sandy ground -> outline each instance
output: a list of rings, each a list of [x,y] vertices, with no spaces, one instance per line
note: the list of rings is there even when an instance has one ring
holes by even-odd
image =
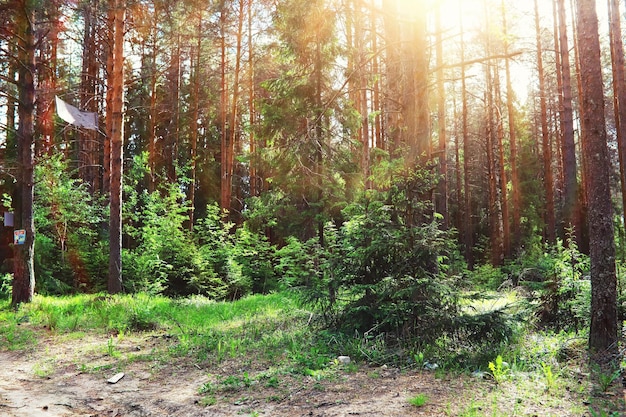
[[[123,341],[116,341],[113,356],[107,348],[108,336],[87,335],[69,340],[50,333],[48,338],[40,338],[38,344],[23,351],[0,351],[0,417],[92,416],[96,417],[183,416],[218,416],[335,417],[354,416],[377,417],[422,416],[534,416],[539,417],[592,416],[581,387],[565,387],[559,395],[548,394],[540,387],[530,397],[526,391],[529,385],[511,384],[506,388],[496,387],[491,379],[478,380],[465,375],[450,375],[438,377],[432,372],[365,366],[341,368],[320,378],[273,369],[270,374],[276,376],[273,384],[266,383],[258,376],[269,371],[266,364],[249,357],[225,360],[216,365],[209,360],[204,364],[186,356],[173,358],[153,353],[166,351],[173,342],[162,335],[147,334],[125,337]],[[225,377],[250,375],[250,385],[225,388]],[[622,403],[618,415],[625,415],[622,400],[624,391],[619,383],[609,401]],[[420,394],[427,398],[425,405],[418,407],[410,405],[408,399]],[[113,385],[106,380],[123,371],[124,377]],[[198,389],[206,384],[219,389],[201,394]],[[531,379],[528,384],[541,385]]]
[[[454,396],[455,386],[462,392],[462,382],[438,379],[428,373],[403,373],[395,369],[366,367],[353,372],[339,372],[332,378],[317,379],[307,376],[280,375],[278,386],[267,387],[260,383],[249,387],[216,394],[215,404],[203,407],[199,387],[220,375],[239,374],[245,371],[253,375],[259,369],[234,369],[238,365],[233,362],[220,364],[219,369],[205,369],[194,363],[157,364],[143,361],[123,365],[124,377],[114,385],[106,381],[119,371],[115,369],[93,371],[95,365],[111,362],[112,358],[86,346],[106,346],[106,339],[98,341],[80,340],[54,345],[52,340],[29,353],[0,351],[0,415],[9,417],[70,416],[239,416],[426,416],[453,415],[441,410],[450,409],[458,399]],[[424,393],[428,399],[427,404],[419,408],[409,405],[407,398]],[[76,358],[88,359],[87,364],[91,371],[80,371],[86,364]]]

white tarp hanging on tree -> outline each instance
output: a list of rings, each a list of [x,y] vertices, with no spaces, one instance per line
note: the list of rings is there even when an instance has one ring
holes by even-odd
[[[68,123],[87,129],[96,130],[98,129],[97,120],[97,113],[80,111],[79,109],[63,101],[59,97],[55,96],[57,113],[60,118]]]

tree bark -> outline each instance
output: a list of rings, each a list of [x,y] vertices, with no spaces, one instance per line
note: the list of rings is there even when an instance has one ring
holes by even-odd
[[[124,0],[110,0],[109,4],[114,10],[114,20],[111,26],[113,32],[113,68],[108,80],[110,87],[108,91],[111,95],[111,109],[108,115],[111,119],[111,130],[110,134],[111,152],[110,205],[110,243],[108,291],[112,294],[122,292],[122,261],[121,257],[122,241],[122,184],[123,162],[123,111],[124,92],[123,88],[124,80],[124,55],[123,51],[125,10]]]
[[[545,237],[548,243],[555,243],[555,221],[554,198],[553,176],[552,165],[552,149],[548,125],[547,114],[545,76],[543,66],[543,51],[541,37],[541,30],[539,20],[539,13],[537,0],[534,0],[537,55],[537,65],[539,84],[540,117],[542,141],[544,180],[545,214]]]
[[[510,245],[512,249],[516,249],[520,243],[521,199],[521,193],[518,169],[517,152],[516,117],[513,104],[514,92],[512,87],[512,83],[510,69],[510,58],[505,58],[505,71],[506,83],[507,105],[509,140],[510,155],[512,198],[512,237]],[[508,35],[507,32],[508,28],[506,16],[506,11],[503,0],[501,4],[502,14],[502,20],[504,43],[504,54],[509,55]]]
[[[220,104],[221,156],[220,161],[221,180],[220,185],[220,206],[223,212],[229,213],[231,209],[232,183],[232,176],[229,162],[231,159],[229,152],[231,148],[229,141],[230,139],[228,132],[228,128],[234,129],[233,126],[228,127],[227,118],[227,110],[229,105],[228,98],[227,80],[226,31],[226,24],[227,18],[225,4],[222,2],[220,14],[220,54],[221,57],[220,68],[221,79]]]
[[[463,237],[465,249],[465,259],[470,270],[473,269],[474,263],[473,249],[474,241],[472,219],[470,168],[469,158],[471,145],[469,137],[468,116],[468,107],[466,78],[465,53],[465,48],[463,36],[463,9],[459,7],[460,44],[461,64],[462,125],[463,143],[464,201],[464,230]],[[463,0],[459,0],[460,6]]]
[[[247,12],[248,23],[248,75],[249,79],[248,84],[248,100],[250,127],[249,145],[250,159],[249,178],[250,176],[250,196],[257,196],[259,193],[259,182],[257,166],[258,160],[256,141],[257,140],[254,132],[256,121],[255,94],[255,76],[254,53],[253,55],[254,46],[252,33],[253,19],[253,0],[249,0]]]
[[[610,165],[605,124],[603,87],[597,14],[595,0],[578,0],[576,5],[578,28],[577,35],[578,41],[582,87],[581,94],[581,105],[583,124],[583,157],[586,161],[587,173],[587,190],[590,209],[588,214],[589,218],[591,277],[592,286],[591,303],[591,323],[589,337],[589,347],[596,360],[605,360],[605,356],[617,353],[618,330],[617,321],[615,256],[614,237],[609,174]]]
[[[436,9],[436,39],[437,79],[437,90],[438,100],[437,105],[438,147],[437,152],[439,171],[439,179],[435,201],[435,211],[439,213],[443,216],[443,226],[446,230],[449,226],[448,197],[447,164],[447,145],[445,91],[443,61],[443,46],[441,16],[441,10],[443,2]]]
[[[35,20],[35,6],[33,0],[19,0],[16,9],[16,26],[18,34],[18,93],[19,97],[18,110],[19,120],[17,134],[17,142],[19,166],[17,178],[17,185],[18,199],[16,206],[17,220],[16,229],[24,229],[26,234],[24,244],[15,245],[14,256],[14,274],[12,292],[12,306],[23,303],[31,302],[34,295],[35,280],[34,261],[34,240],[35,236],[33,202],[34,204],[34,117],[36,97],[35,92],[35,76],[36,70],[35,57],[36,45],[34,24]]]
[[[191,94],[191,107],[192,111],[190,127],[190,180],[188,197],[189,199],[189,230],[193,231],[195,219],[195,200],[197,151],[198,129],[200,85],[201,64],[202,30],[203,26],[202,17],[202,13],[199,11],[196,36],[197,36],[197,42],[195,48],[195,54],[192,52],[193,72]]]
[[[557,0],[559,27],[559,43],[561,63],[561,92],[560,96],[561,110],[562,158],[563,172],[563,216],[566,226],[573,226],[576,239],[580,244],[581,228],[579,210],[579,190],[577,176],[576,148],[574,134],[571,78],[570,59],[567,35],[566,14],[564,0]]]
[[[82,67],[80,93],[80,103],[83,110],[97,113],[96,82],[98,76],[97,49],[98,48],[96,39],[98,30],[97,19],[97,1],[91,0],[84,5],[84,41],[82,55],[83,62]],[[93,130],[80,130],[79,135],[78,157],[80,178],[87,184],[92,193],[99,190],[99,186],[98,159],[99,159],[97,142],[98,140],[97,131]]]
[[[622,204],[622,213],[626,213],[626,84],[624,50],[621,29],[619,3],[617,0],[608,0],[609,22],[610,30],[609,30],[611,49],[613,80],[614,106],[615,123],[617,135],[617,140],[620,169]]]

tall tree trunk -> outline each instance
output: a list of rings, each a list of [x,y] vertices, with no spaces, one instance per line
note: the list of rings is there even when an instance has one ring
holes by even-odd
[[[221,81],[220,110],[221,155],[220,162],[221,177],[220,186],[220,206],[223,212],[228,213],[231,209],[232,182],[231,171],[228,163],[230,159],[229,151],[231,148],[229,141],[227,118],[228,100],[227,77],[226,36],[226,26],[227,16],[224,2],[222,2],[220,13],[220,55],[221,59],[220,66]],[[231,130],[235,127],[230,126]]]
[[[16,6],[16,25],[18,36],[18,60],[19,64],[18,75],[18,111],[19,121],[17,133],[17,141],[19,168],[17,178],[17,185],[18,199],[16,206],[17,220],[16,229],[25,230],[26,235],[24,244],[15,246],[14,261],[14,274],[12,292],[12,305],[33,301],[35,282],[34,259],[34,240],[35,236],[33,204],[34,200],[34,143],[35,81],[36,66],[35,61],[36,44],[35,39],[35,5],[33,0],[19,0]]]
[[[564,0],[557,0],[559,27],[559,43],[561,62],[561,111],[562,154],[563,176],[563,215],[566,226],[573,226],[576,239],[580,246],[581,228],[579,210],[579,189],[577,175],[576,149],[574,133],[571,78],[570,59],[567,32],[566,12]]]
[[[401,96],[402,106],[402,115],[406,125],[403,144],[408,147],[407,162],[409,167],[413,167],[421,158],[430,159],[430,122],[429,99],[429,82],[427,32],[427,13],[425,0],[414,0],[416,4],[414,8],[414,12],[411,17],[412,23],[406,30],[409,37],[408,41],[404,43],[404,58],[407,62],[404,77],[406,83],[404,92]]]
[[[111,294],[122,292],[122,261],[121,257],[122,241],[122,183],[123,161],[123,139],[124,133],[123,129],[124,73],[124,55],[123,51],[125,14],[126,7],[124,0],[109,0],[109,7],[114,9],[114,21],[109,23],[113,31],[113,54],[112,59],[113,67],[108,79],[109,87],[108,91],[111,95],[111,105],[110,112],[107,116],[111,118],[111,130],[110,134],[111,152],[110,203],[110,224],[109,228],[110,238],[109,253],[110,251],[108,289]]]
[[[149,84],[150,88],[149,109],[148,130],[147,134],[148,150],[148,162],[150,174],[148,181],[148,191],[152,192],[156,190],[157,163],[158,159],[157,150],[157,133],[158,115],[157,98],[158,70],[157,63],[159,52],[157,38],[158,34],[157,21],[160,15],[158,2],[154,3],[154,17],[150,29],[150,37],[152,42],[150,60],[150,67]]]
[[[170,124],[166,146],[166,156],[164,160],[169,181],[173,182],[177,181],[177,169],[179,156],[181,107],[180,103],[182,70],[181,65],[181,45],[182,41],[180,32],[176,38],[176,49],[171,56],[170,69],[170,102],[167,109],[171,111],[172,116]]]
[[[36,155],[42,155],[43,154],[48,155],[53,152],[54,138],[54,118],[56,106],[55,99],[57,84],[58,52],[60,22],[59,1],[51,1],[47,6],[47,11],[50,21],[48,22],[49,30],[46,41],[41,43],[40,51],[41,61],[45,63],[44,68],[38,72],[40,79],[39,83],[38,113],[41,135],[40,145],[36,147]]]
[[[366,73],[366,64],[367,60],[366,53],[364,20],[361,8],[357,7],[354,11],[354,40],[356,53],[357,57],[355,70],[357,82],[357,93],[356,107],[361,117],[358,134],[361,145],[361,160],[360,162],[365,188],[371,188],[368,180],[370,173],[370,151],[369,118],[368,81]]]
[[[485,97],[486,152],[487,161],[489,206],[488,208],[491,260],[492,265],[496,266],[501,264],[502,260],[502,236],[499,199],[498,198],[498,174],[495,150],[497,137],[494,115],[496,111],[494,100],[494,92],[495,88],[494,77],[492,73],[492,67],[493,63],[490,58],[485,64],[485,82],[486,86]],[[483,2],[486,26],[489,28],[490,25],[487,1]],[[487,35],[486,42],[486,56],[491,56],[491,51],[490,39]]]
[[[372,72],[375,78],[373,86],[372,113],[374,113],[373,142],[377,148],[382,150],[386,149],[383,137],[383,129],[381,113],[381,90],[379,53],[378,46],[378,37],[376,17],[375,13],[370,13],[370,21],[372,65]]]
[[[605,124],[603,87],[597,14],[595,0],[577,0],[578,41],[582,84],[581,97],[581,106],[583,122],[583,157],[587,162],[587,189],[589,204],[593,209],[589,211],[591,278],[592,287],[591,302],[591,324],[589,334],[589,347],[592,355],[611,355],[617,353],[618,332],[617,319],[615,255],[613,223],[609,174],[610,165]],[[607,360],[614,358],[596,356],[596,359]]]
[[[195,49],[195,53],[192,53],[193,69],[193,75],[191,93],[191,106],[192,112],[190,130],[190,169],[189,202],[189,230],[193,231],[194,226],[196,177],[196,169],[198,130],[199,105],[201,70],[201,56],[202,38],[203,34],[202,29],[202,13],[198,11],[198,20],[196,36],[197,36],[197,41]]]
[[[455,191],[456,199],[456,214],[454,223],[454,227],[461,233],[461,238],[464,231],[462,213],[461,215],[463,204],[463,196],[462,191],[463,187],[462,180],[462,168],[460,160],[460,152],[459,139],[461,135],[459,131],[458,122],[457,100],[456,91],[453,91],[452,96],[453,100],[454,118],[454,155],[455,161],[456,187]],[[455,89],[456,84],[452,84]]]
[[[250,163],[249,175],[250,179],[250,196],[257,196],[259,193],[259,182],[257,166],[258,161],[255,131],[256,118],[255,97],[255,73],[254,56],[253,52],[254,48],[252,32],[253,22],[253,0],[248,0],[248,58],[248,75],[249,79],[248,86],[248,103],[249,109],[250,131],[249,141]]]
[[[519,246],[521,211],[521,193],[518,169],[517,152],[516,118],[513,103],[514,94],[511,77],[508,39],[508,28],[506,16],[506,10],[504,4],[504,0],[501,1],[502,16],[502,22],[504,42],[505,67],[507,106],[509,138],[510,155],[512,198],[512,237],[511,246],[514,250]]]
[[[114,70],[115,50],[114,52],[116,9],[116,0],[108,0],[107,17],[106,48],[106,72],[107,76],[106,99],[106,108],[107,114],[105,118],[105,133],[103,155],[103,192],[109,195],[110,202],[111,182],[111,142],[113,129],[114,118],[112,113],[114,97],[112,79]]]
[[[400,124],[401,107],[398,99],[400,96],[400,81],[402,76],[401,53],[400,45],[401,41],[398,19],[396,0],[383,0],[383,9],[387,11],[383,16],[384,22],[386,45],[386,76],[385,80],[386,98],[384,103],[386,119],[386,133],[389,141],[388,148],[391,156],[396,157],[401,148],[402,132],[402,128]]]
[[[511,243],[509,217],[509,208],[507,190],[508,179],[507,178],[504,142],[504,128],[502,115],[498,107],[496,110],[496,123],[497,145],[499,167],[499,194],[502,233],[502,248],[504,253],[504,257],[508,258],[511,254]],[[495,66],[495,81],[494,85],[496,102],[499,106],[502,101],[499,70],[497,63]]]
[[[440,178],[438,183],[437,194],[435,200],[435,210],[443,216],[443,227],[447,229],[449,226],[448,201],[447,161],[446,113],[443,59],[443,42],[442,35],[441,14],[442,2],[436,9],[436,43],[437,87],[438,101],[437,105],[438,109],[437,115],[438,131],[438,147],[437,152]]]
[[[232,105],[230,115],[229,128],[230,137],[228,143],[228,157],[227,164],[229,183],[230,183],[226,190],[228,194],[226,197],[228,201],[232,201],[233,183],[235,169],[235,154],[240,152],[241,148],[240,143],[240,138],[239,119],[238,112],[240,88],[239,89],[242,54],[243,24],[244,18],[244,0],[238,0],[238,16],[236,38],[235,65],[233,77],[232,100]],[[237,199],[237,204],[236,208],[230,207],[240,215],[241,209],[240,199]]]
[[[622,213],[626,213],[626,87],[625,68],[624,51],[621,28],[619,4],[618,0],[608,0],[608,5],[610,29],[609,31],[610,37],[612,63],[615,123],[616,128],[621,182],[622,206]]]
[[[555,221],[554,198],[553,176],[552,167],[552,149],[548,125],[547,114],[545,76],[543,66],[543,51],[541,37],[541,29],[539,21],[539,13],[537,0],[534,0],[535,12],[535,21],[537,52],[537,67],[538,71],[541,120],[542,145],[544,168],[545,219],[545,234],[546,240],[550,243],[555,243]]]
[[[579,239],[580,243],[579,247],[582,253],[590,254],[589,227],[589,220],[587,214],[589,210],[589,206],[587,188],[588,184],[587,175],[588,170],[586,158],[581,158],[581,181],[579,184],[579,189],[577,206],[578,211],[575,215],[580,226],[580,235]],[[577,18],[572,18],[572,30],[574,34],[573,41],[574,60],[576,67],[576,72],[577,90],[579,93],[583,90],[580,62],[580,55],[578,41],[578,37]],[[580,127],[580,132],[585,132],[585,127],[584,125],[585,121],[582,115],[578,119],[578,123]],[[581,155],[583,152],[583,148],[584,134],[580,134],[579,149]],[[575,12],[574,0],[570,0],[570,9],[573,16]]]
[[[98,30],[97,21],[97,15],[98,1],[91,0],[84,5],[84,41],[82,55],[83,62],[82,67],[80,93],[80,104],[82,109],[91,112],[97,112],[96,86],[96,82],[98,75],[97,50],[97,42],[96,38]],[[78,155],[80,178],[89,185],[89,188],[92,193],[98,190],[99,181],[97,168],[98,164],[97,146],[96,145],[98,140],[97,131],[82,129],[79,134]]]
[[[465,258],[469,268],[473,270],[474,262],[473,250],[474,242],[472,218],[471,193],[470,170],[470,164],[469,157],[471,148],[470,143],[468,121],[468,111],[466,73],[465,54],[463,19],[463,8],[459,7],[459,13],[461,68],[462,124],[463,144],[463,162],[464,182],[463,186],[464,192],[464,234]],[[459,0],[459,6],[462,6],[462,0]]]

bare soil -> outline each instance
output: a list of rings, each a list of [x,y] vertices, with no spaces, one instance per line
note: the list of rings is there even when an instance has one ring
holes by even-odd
[[[496,390],[502,390],[489,380],[479,380],[463,375],[436,376],[433,372],[402,371],[393,368],[361,366],[350,369],[338,369],[333,375],[318,378],[285,372],[278,374],[272,385],[252,377],[268,370],[252,358],[241,358],[203,365],[190,358],[176,358],[164,361],[149,353],[168,348],[168,338],[152,334],[126,336],[114,346],[115,356],[107,348],[108,337],[88,335],[73,340],[51,334],[26,351],[0,351],[0,415],[8,417],[73,416],[267,416],[457,416],[506,415],[533,416],[586,416],[588,408],[580,390],[566,389],[556,397],[542,394],[530,398],[522,392],[526,387],[513,385],[495,395]],[[252,384],[224,389],[210,394],[199,394],[199,388],[207,383],[215,386],[227,376],[245,374],[251,376]],[[426,403],[420,407],[411,406],[407,400],[419,394],[426,395]],[[115,384],[108,383],[107,379],[121,371],[125,376]],[[613,402],[625,393],[620,387],[611,393]],[[143,359],[123,360],[138,352],[145,352]]]

